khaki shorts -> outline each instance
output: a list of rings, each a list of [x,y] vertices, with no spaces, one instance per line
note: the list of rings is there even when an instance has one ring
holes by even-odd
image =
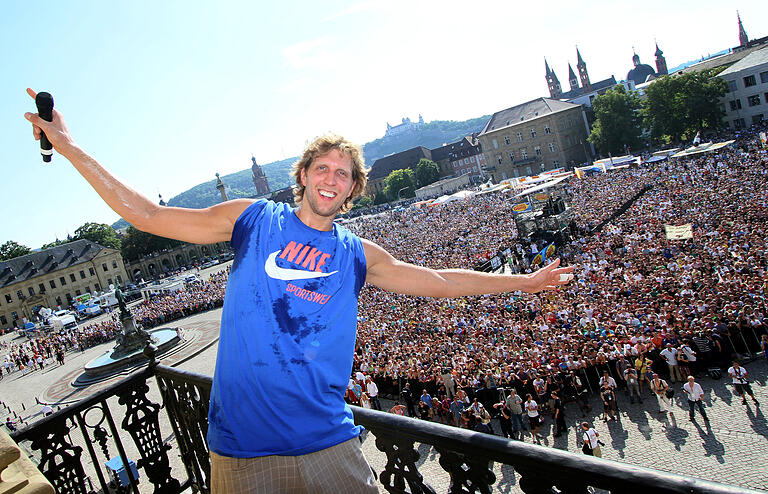
[[[359,439],[354,438],[321,451],[299,456],[280,456],[276,455],[250,458],[236,458],[221,456],[211,451],[211,494],[254,493],[331,493],[336,494],[341,492],[372,493],[379,492],[372,471],[364,457]]]

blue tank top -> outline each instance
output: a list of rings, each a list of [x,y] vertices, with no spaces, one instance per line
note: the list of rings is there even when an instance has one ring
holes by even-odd
[[[306,226],[288,205],[261,200],[248,207],[235,222],[231,242],[235,255],[228,281],[223,309],[219,344],[210,402],[208,440],[209,448],[219,455],[243,458],[270,455],[301,455],[321,450],[358,436],[361,428],[354,425],[352,413],[342,398],[351,374],[356,334],[358,295],[366,276],[366,263],[362,241],[346,229],[334,224],[332,231],[319,231]]]

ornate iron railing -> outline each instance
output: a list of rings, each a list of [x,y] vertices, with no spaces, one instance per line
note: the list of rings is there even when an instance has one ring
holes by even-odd
[[[95,475],[102,492],[115,492],[101,465],[116,453],[127,466],[129,456],[138,455],[136,465],[140,477],[146,477],[157,493],[178,493],[190,487],[197,492],[209,493],[210,465],[206,436],[211,377],[154,364],[133,376],[13,434],[17,442],[31,442],[30,450],[42,471],[59,493],[94,493],[91,475]],[[355,421],[375,436],[375,447],[386,455],[386,463],[377,478],[389,493],[436,493],[417,468],[420,458],[417,444],[430,445],[439,456],[438,464],[450,477],[449,493],[491,493],[496,482],[493,466],[494,462],[511,465],[520,477],[519,486],[526,494],[559,493],[586,494],[591,486],[614,493],[703,494],[749,493],[753,491],[540,446],[353,406]],[[182,481],[173,478],[169,454],[172,441],[162,441],[160,408],[167,412],[162,424],[171,429],[187,475]],[[148,382],[155,376],[163,404],[153,403],[146,395],[151,394]],[[118,426],[108,403],[116,398],[122,418]],[[128,467],[129,486],[122,491],[139,492],[136,480]],[[83,444],[91,461],[89,474],[84,466]],[[123,443],[120,431],[126,431],[132,441]],[[75,439],[75,430],[80,432],[80,442]]]

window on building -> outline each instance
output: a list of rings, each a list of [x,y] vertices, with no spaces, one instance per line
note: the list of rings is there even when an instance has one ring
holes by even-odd
[[[117,269],[118,266],[116,261],[114,259],[112,262],[112,267],[113,269]]]
[[[522,160],[527,159],[527,149],[525,148],[521,148],[520,151],[521,158]]]
[[[468,164],[469,162],[468,158],[464,158],[463,162],[465,163],[463,164]]]
[[[39,286],[39,293],[44,293],[46,292],[46,288],[44,284],[42,283],[40,283]]]
[[[107,279],[108,285],[112,285],[113,283],[112,279],[110,278]]]
[[[571,138],[570,136],[566,136],[566,145],[569,146],[571,145]]]
[[[85,288],[85,292],[88,293],[90,293],[90,286],[86,286]]]
[[[101,291],[101,289],[99,283],[95,283],[94,288],[96,292]]]
[[[17,299],[22,300],[26,299],[21,290],[17,290]]]
[[[532,175],[532,167],[530,166],[526,166],[526,173],[528,176]]]
[[[67,303],[68,305],[71,304],[73,299],[70,293],[66,293],[65,296],[66,294]]]
[[[742,108],[742,106],[739,98],[735,100],[729,102],[729,103],[731,111],[734,111]]]
[[[766,71],[760,73],[760,77],[761,83],[768,83],[768,71]]]
[[[509,155],[510,162],[514,162],[515,158],[514,157],[514,152],[510,152]]]
[[[542,152],[541,151],[541,147],[536,145],[534,149],[536,156],[541,156]]]
[[[761,104],[760,97],[759,93],[758,95],[747,96],[748,106],[752,107],[753,106],[757,106]]]
[[[514,175],[515,177],[519,177],[519,171],[516,167],[513,171],[514,171]]]
[[[1,315],[3,316],[0,316],[0,324],[5,325],[9,324],[8,323],[7,319],[6,319],[5,315]]]
[[[737,85],[735,80],[730,80],[732,81],[728,81],[728,91],[726,92],[735,92],[737,89]]]
[[[5,297],[7,303],[12,303],[12,298],[10,294],[6,294]]]
[[[530,130],[531,138],[536,138],[536,132],[535,128],[531,128]]]
[[[123,281],[120,275],[117,275],[116,277],[118,285],[122,285]]]
[[[544,133],[547,134],[551,134],[551,130],[549,126],[547,125],[545,125],[544,128]]]
[[[763,120],[763,114],[758,114],[753,116],[752,117],[752,124],[758,124],[762,122]]]
[[[85,279],[86,278],[86,274],[85,274],[84,270],[80,270],[79,272],[80,276],[81,279]]]
[[[473,156],[470,157],[470,162],[473,163],[475,162],[475,157]]]
[[[76,278],[74,274],[72,273],[69,275],[70,279],[71,282],[75,282],[76,280]]]
[[[549,143],[548,145],[549,149],[551,152],[555,152],[555,147],[554,143]]]
[[[559,160],[553,160],[553,168],[558,168],[559,166]]]
[[[506,135],[504,137],[504,141],[505,145],[509,145],[510,143],[510,137]]]
[[[750,75],[743,78],[745,88],[750,87],[756,85],[756,79],[754,75]]]
[[[59,282],[60,280],[60,285],[64,286],[66,285],[66,281],[64,277],[60,277]]]
[[[500,155],[497,155],[497,161],[500,166],[503,162],[503,160],[502,155],[498,154]]]
[[[95,276],[95,271],[93,267],[90,267],[89,269],[89,273],[91,276]]]
[[[28,287],[28,292],[30,296],[34,296],[35,294],[33,287]]]
[[[477,168],[475,165],[473,168],[472,166],[472,171],[475,172],[477,172]]]
[[[498,149],[498,143],[496,139],[494,139],[493,138],[492,143],[494,149]]]
[[[82,291],[78,289],[76,290],[75,291],[76,296],[78,296],[82,294],[81,292]]]
[[[546,170],[545,165],[543,162],[540,165],[540,171],[543,172]]]
[[[56,288],[55,281],[55,280],[51,279],[53,280],[49,280],[49,284],[51,288],[51,289],[55,289]]]
[[[109,271],[108,270],[107,264],[105,263],[102,264],[103,270],[105,272]]]
[[[56,298],[56,302],[58,306],[61,306],[62,304],[62,300],[60,296],[57,296]]]
[[[745,126],[745,122],[743,118],[739,118],[734,120],[734,129],[739,130],[739,129],[743,129]]]
[[[522,142],[523,140],[523,134],[521,132],[517,132],[517,134],[516,134],[518,142]]]

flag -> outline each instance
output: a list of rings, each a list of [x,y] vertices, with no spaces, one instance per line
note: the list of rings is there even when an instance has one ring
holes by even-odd
[[[682,225],[678,226],[669,225],[665,225],[666,238],[670,240],[675,240],[688,239],[693,238],[692,227],[692,223]]]
[[[584,173],[580,168],[575,168],[574,172],[575,172],[576,177],[579,179],[583,179]]]
[[[768,134],[767,136],[766,132],[761,132],[759,135],[761,143],[764,148],[768,148]]]

